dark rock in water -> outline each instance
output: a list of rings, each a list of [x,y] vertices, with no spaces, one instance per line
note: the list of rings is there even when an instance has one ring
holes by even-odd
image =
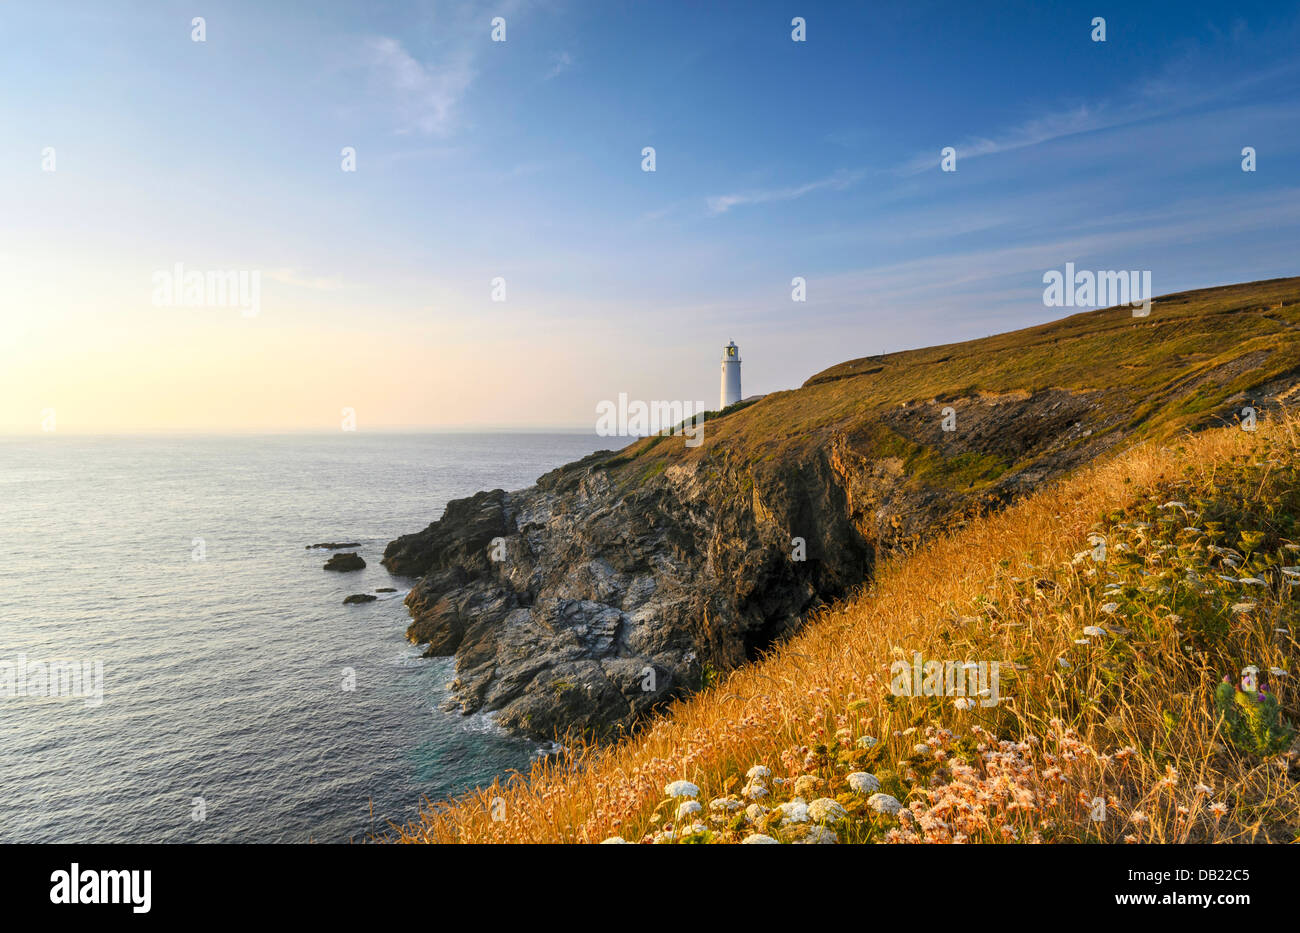
[[[366,603],[377,600],[377,597],[371,594],[355,594],[347,596],[343,601],[344,605],[353,604]]]
[[[360,543],[355,542],[341,543],[330,542],[328,543],[319,543],[306,546],[306,549],[316,549],[339,550],[346,548],[351,548],[360,547]]]
[[[390,587],[382,587],[375,590],[376,593],[392,593],[397,591],[396,588]]]
[[[352,571],[366,568],[366,562],[355,552],[333,554],[324,566],[324,570],[337,571]]]

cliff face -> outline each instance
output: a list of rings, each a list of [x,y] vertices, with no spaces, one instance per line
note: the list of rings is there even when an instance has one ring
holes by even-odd
[[[456,656],[454,695],[463,711],[489,710],[509,730],[545,738],[573,727],[606,736],[627,728],[649,711],[706,684],[712,675],[743,663],[797,627],[808,610],[868,580],[879,554],[932,531],[969,507],[1003,502],[1131,439],[1228,418],[1247,402],[1263,407],[1295,401],[1300,368],[1295,311],[1300,282],[1285,279],[1287,299],[1267,294],[1266,314],[1237,319],[1245,330],[1235,346],[1173,365],[1189,329],[1159,330],[1179,317],[1171,312],[1152,327],[1111,311],[1084,316],[1101,345],[1120,328],[1148,327],[1139,347],[1168,339],[1168,355],[1144,355],[1126,371],[1122,355],[1091,380],[1071,378],[1062,370],[1034,374],[1039,387],[1025,386],[1023,363],[1046,344],[1053,359],[1072,336],[1037,327],[988,357],[983,377],[951,392],[928,392],[918,373],[982,343],[935,349],[936,356],[853,363],[706,423],[704,446],[686,449],[681,438],[650,438],[619,453],[604,451],[547,474],[526,490],[485,492],[449,504],[441,520],[389,543],[382,563],[392,572],[419,578],[406,600],[413,621],[407,634],[431,655]],[[1211,334],[1224,322],[1196,307],[1183,314]],[[1151,388],[1151,365],[1169,371]],[[789,412],[816,412],[800,422]],[[1187,299],[1171,295],[1166,310]]]
[[[675,467],[633,489],[624,487],[607,451],[546,475],[534,487],[514,493],[494,491],[452,504],[442,519],[419,534],[396,539],[385,552],[384,564],[396,573],[423,574],[406,601],[414,620],[408,635],[435,655],[457,655],[456,695],[463,710],[492,709],[506,728],[545,737],[572,725],[602,733],[630,725],[645,712],[704,683],[706,670],[731,668],[791,626],[819,593],[838,592],[860,579],[869,562],[869,548],[851,533],[825,462],[790,472],[760,498],[742,498],[740,476],[708,476],[698,465]],[[829,552],[834,558],[793,563],[779,557],[789,543],[782,530],[797,516],[817,533],[809,552]]]

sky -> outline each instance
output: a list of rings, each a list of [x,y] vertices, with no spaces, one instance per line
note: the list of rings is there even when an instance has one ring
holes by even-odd
[[[1300,273],[1300,5],[1293,3],[1007,3],[689,2],[121,2],[0,2],[0,432],[333,431],[349,417],[357,430],[555,428],[593,431],[598,403],[619,398],[717,403],[720,350],[731,339],[741,347],[744,395],[794,388],[822,368],[860,356],[975,338],[1052,320],[1073,310],[1045,306],[1043,276],[1049,269],[1150,270],[1155,294]],[[185,271],[257,274],[257,309],[159,297],[179,263]],[[1241,171],[1245,146],[1256,150],[1256,171]],[[956,150],[956,171],[941,170],[943,148]],[[1105,17],[1106,41],[1093,41],[1095,16]],[[495,17],[505,20],[505,41],[492,41]],[[792,300],[794,278],[805,280],[805,301]],[[803,18],[805,41],[792,40],[794,18]]]

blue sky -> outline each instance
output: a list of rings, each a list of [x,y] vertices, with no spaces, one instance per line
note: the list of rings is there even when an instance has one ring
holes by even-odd
[[[48,404],[74,429],[241,429],[329,427],[350,403],[364,426],[472,425],[591,426],[600,399],[716,399],[719,347],[733,337],[742,346],[746,394],[796,386],[816,370],[856,356],[987,335],[1061,316],[1042,302],[1042,273],[1052,268],[1151,269],[1155,293],[1296,273],[1300,210],[1300,9],[1289,3],[1028,4],[908,3],[887,11],[862,3],[511,3],[5,3],[0,9],[0,174],[0,303],[7,321],[0,344],[0,427],[21,430]],[[260,269],[266,279],[259,317],[149,306],[149,276],[180,261],[195,269]],[[808,302],[791,302],[791,277],[807,278]],[[957,172],[939,171],[942,147],[957,148]],[[1256,147],[1259,171],[1241,172],[1242,147]],[[357,148],[357,172],[340,171],[342,147]],[[1107,42],[1091,42],[1092,17],[1106,17]],[[506,42],[490,41],[492,17],[506,17]],[[206,18],[206,42],[191,42],[191,17]],[[791,42],[792,17],[807,20],[807,42]],[[490,301],[490,281],[506,278],[507,301]],[[656,148],[656,172],[641,171],[643,146]],[[56,148],[57,171],[40,171],[44,148]]]

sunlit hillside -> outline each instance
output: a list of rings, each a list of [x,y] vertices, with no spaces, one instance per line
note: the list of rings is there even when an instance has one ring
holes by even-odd
[[[667,713],[636,738],[602,748],[571,745],[567,755],[427,812],[392,836],[406,842],[627,842],[1294,841],[1300,831],[1300,777],[1296,757],[1297,590],[1300,581],[1300,423],[1280,416],[1249,431],[1237,425],[1140,445],[880,566],[874,583],[818,616],[793,639]],[[997,665],[996,692],[911,696],[899,686],[917,663]],[[1275,309],[1236,315],[1263,342]]]

